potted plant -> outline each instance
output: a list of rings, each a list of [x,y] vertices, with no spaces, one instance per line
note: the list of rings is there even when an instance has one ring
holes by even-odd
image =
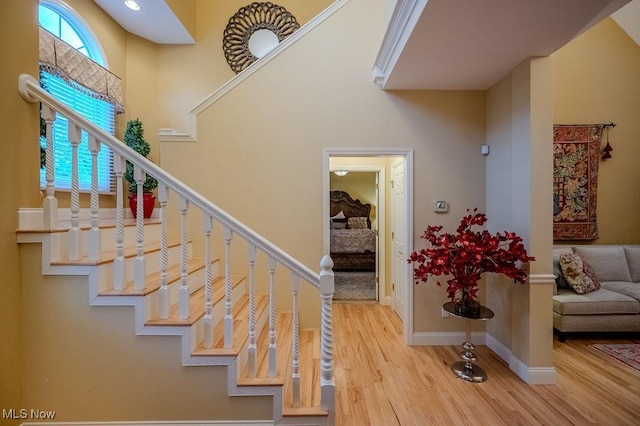
[[[150,145],[144,138],[144,132],[142,122],[137,119],[127,121],[124,137],[125,144],[146,158],[150,151]],[[158,181],[147,174],[143,183],[143,206],[144,218],[150,218],[154,208],[155,198],[152,192],[158,185]],[[138,188],[134,176],[134,165],[127,161],[126,170],[124,176],[129,184],[130,195],[129,199],[130,203],[130,207],[134,217],[137,217],[137,192]]]
[[[479,312],[480,305],[477,301],[478,282],[484,272],[501,273],[522,284],[526,282],[527,274],[518,262],[528,262],[536,259],[528,255],[520,237],[512,232],[491,234],[486,230],[474,228],[482,228],[487,220],[486,215],[477,212],[477,207],[473,211],[467,210],[468,215],[462,218],[456,234],[442,233],[443,226],[428,226],[422,238],[432,243],[430,247],[411,253],[408,262],[414,264],[413,276],[417,283],[427,282],[430,277],[444,275],[451,276],[447,281],[447,295],[455,305],[456,312],[461,315],[472,317]],[[442,285],[440,281],[436,280],[438,286]]]

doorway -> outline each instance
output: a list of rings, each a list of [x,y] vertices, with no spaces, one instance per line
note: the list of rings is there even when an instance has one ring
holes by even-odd
[[[377,299],[380,304],[391,306],[403,322],[403,333],[406,343],[411,345],[413,330],[413,289],[411,283],[411,268],[406,259],[406,254],[411,252],[413,246],[412,191],[412,168],[413,154],[411,150],[359,149],[348,150],[342,149],[326,149],[324,154],[323,203],[323,223],[330,224],[330,187],[331,173],[338,170],[349,173],[364,172],[375,173],[377,178],[376,209],[376,229],[378,234],[376,250],[376,271],[378,279]],[[330,253],[330,226],[326,226],[323,235],[325,253]]]

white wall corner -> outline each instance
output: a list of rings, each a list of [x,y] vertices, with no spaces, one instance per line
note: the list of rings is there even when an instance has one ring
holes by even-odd
[[[510,355],[508,363],[511,370],[515,372],[525,383],[532,385],[551,385],[556,384],[556,372],[554,366],[546,367],[530,367],[514,356]]]

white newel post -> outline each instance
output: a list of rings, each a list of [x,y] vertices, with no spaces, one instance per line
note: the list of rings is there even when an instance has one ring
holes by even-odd
[[[55,185],[53,145],[53,129],[52,124],[56,118],[56,112],[42,103],[42,115],[46,125],[45,177],[46,181],[46,195],[43,204],[43,227],[48,230],[52,230],[58,228],[58,211],[57,200],[55,197]]]
[[[231,253],[230,246],[233,233],[231,229],[226,226],[224,230],[225,250],[225,306],[224,329],[224,348],[229,350],[233,345],[233,325],[232,302],[231,259]]]
[[[116,256],[113,263],[113,281],[115,290],[123,290],[125,283],[125,270],[124,247],[124,231],[123,180],[123,175],[126,168],[126,160],[118,154],[113,153],[113,165],[116,178]]]
[[[81,128],[70,122],[68,128],[68,139],[72,147],[72,165],[71,188],[71,227],[68,232],[68,254],[69,260],[79,260],[82,256],[82,232],[79,226],[80,208],[79,201],[78,150],[81,140]]]
[[[293,386],[292,391],[293,398],[292,399],[294,408],[300,407],[300,385],[299,362],[299,336],[298,313],[298,295],[300,283],[299,276],[292,272],[292,307],[293,311],[292,332],[293,339],[292,344],[292,382]]]
[[[334,352],[333,334],[332,313],[332,301],[334,290],[334,274],[332,270],[334,264],[331,258],[327,254],[321,259],[320,286],[322,310],[321,327],[321,408],[331,411],[335,410],[335,395],[334,364],[333,360]]]
[[[168,276],[167,272],[168,268],[168,246],[167,235],[166,212],[166,208],[168,201],[168,189],[165,184],[159,183],[157,193],[160,206],[161,236],[161,272],[160,270],[161,285],[159,291],[159,315],[161,319],[167,319],[169,316],[170,301],[168,285]]]
[[[255,283],[254,270],[256,258],[256,246],[248,242],[249,283],[249,327],[248,362],[248,369],[249,377],[252,378],[256,377],[257,373],[257,353],[255,325],[256,320],[255,315],[256,314],[255,307],[255,288],[254,290]]]
[[[276,304],[274,283],[276,264],[276,259],[270,256],[268,261],[269,273],[269,364],[268,377],[276,377],[276,355],[277,351],[276,342]]]
[[[88,254],[90,260],[98,260],[101,252],[101,232],[99,226],[99,204],[98,181],[98,157],[101,147],[101,143],[93,136],[89,136],[88,146],[91,153],[91,200],[90,204],[91,222],[91,228],[88,237]]]
[[[145,172],[138,166],[134,164],[134,178],[136,182],[137,190],[136,228],[136,257],[134,261],[134,288],[137,290],[141,290],[144,288],[146,276],[146,260],[144,256],[144,223],[143,200],[143,186],[146,176]]]
[[[179,202],[179,206],[181,213],[181,266],[179,296],[179,316],[182,321],[188,318],[190,309],[190,294],[188,284],[188,270],[187,266],[188,262],[187,224],[186,220],[189,203],[187,199],[183,197],[180,197]]]
[[[204,328],[204,347],[208,349],[213,347],[214,337],[213,328],[212,305],[212,274],[210,246],[210,239],[213,227],[213,219],[209,214],[203,213],[203,229],[205,236],[205,305]]]

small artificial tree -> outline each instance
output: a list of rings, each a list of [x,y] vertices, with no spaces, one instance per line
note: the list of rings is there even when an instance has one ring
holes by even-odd
[[[144,132],[142,122],[137,119],[127,121],[124,137],[125,144],[146,158],[150,151],[150,145],[144,138]],[[137,194],[137,184],[134,177],[134,165],[127,161],[126,170],[124,176],[129,184],[130,193],[133,195]],[[147,173],[143,186],[143,192],[150,192],[158,186],[158,181]]]

